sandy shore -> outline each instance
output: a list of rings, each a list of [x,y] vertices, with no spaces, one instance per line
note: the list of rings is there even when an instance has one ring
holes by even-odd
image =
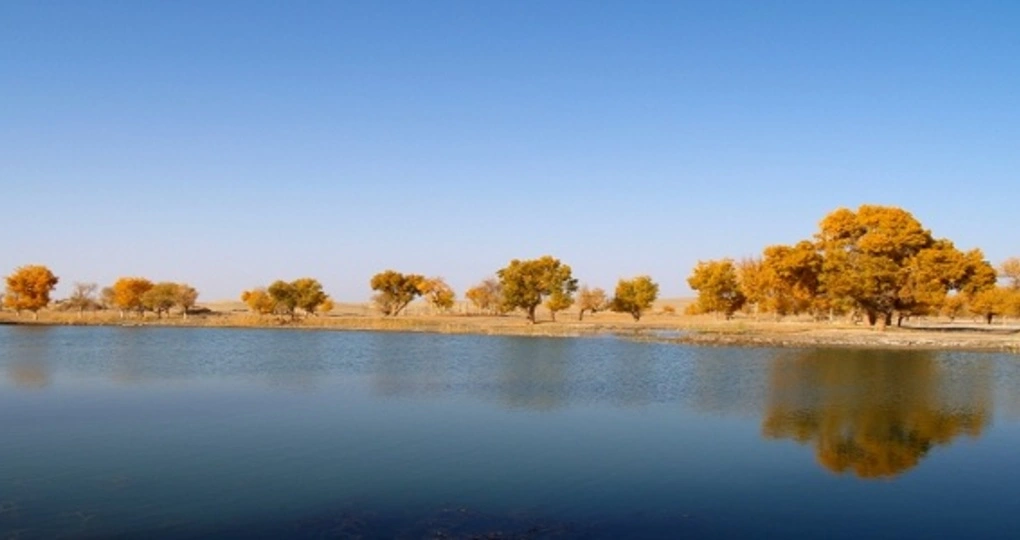
[[[636,322],[620,314],[601,314],[578,321],[575,316],[562,315],[557,322],[546,320],[532,325],[520,316],[412,315],[387,318],[373,315],[339,315],[312,317],[293,321],[272,317],[259,317],[244,313],[211,311],[207,314],[158,319],[152,316],[121,318],[113,312],[87,313],[80,317],[76,313],[42,312],[37,321],[27,314],[19,317],[9,312],[0,313],[0,324],[204,327],[227,328],[281,328],[350,331],[388,331],[496,335],[561,337],[610,335],[639,340],[707,346],[816,347],[895,348],[1020,352],[1020,325],[984,325],[971,322],[931,322],[883,330],[853,325],[806,322],[771,322],[740,319],[725,321],[711,318],[673,315],[653,315]]]

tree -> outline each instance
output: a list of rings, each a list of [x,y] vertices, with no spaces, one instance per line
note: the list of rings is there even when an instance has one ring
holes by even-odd
[[[391,270],[387,270],[374,275],[370,282],[371,289],[378,292],[372,298],[376,305],[385,316],[396,316],[412,301],[423,294],[426,283],[424,276],[416,274],[404,274]]]
[[[274,312],[278,314],[287,315],[293,319],[295,316],[295,310],[299,302],[298,292],[294,284],[286,282],[282,280],[277,280],[267,288],[267,292],[274,302]]]
[[[244,291],[241,296],[241,300],[249,307],[249,309],[259,315],[265,315],[273,313],[277,302],[272,298],[265,288],[257,288],[249,291]]]
[[[577,280],[573,278],[570,266],[562,263],[557,259],[550,256],[544,256],[538,259],[526,260],[512,260],[509,265],[497,272],[503,291],[503,307],[508,310],[519,308],[525,311],[529,322],[535,323],[535,310],[548,297],[555,295],[560,297],[557,302],[565,302],[577,289]]]
[[[147,279],[138,277],[121,277],[112,285],[113,297],[113,303],[120,311],[121,318],[124,318],[124,311],[137,311],[141,317],[144,313],[145,307],[142,297],[155,285]]]
[[[583,320],[583,314],[587,311],[594,315],[599,311],[603,311],[609,307],[609,300],[606,293],[603,289],[599,288],[590,289],[586,284],[579,289],[577,303],[579,308],[578,321]]]
[[[490,314],[502,313],[502,285],[498,280],[489,278],[478,285],[469,289],[465,292],[465,296],[479,309]]]
[[[1002,263],[1000,270],[1001,276],[1009,281],[1009,286],[1015,290],[1020,290],[1020,258],[1016,257],[1011,257]]]
[[[641,316],[644,311],[651,308],[658,295],[659,286],[649,276],[645,275],[628,280],[620,279],[617,285],[611,307],[612,311],[628,313],[633,317],[635,321],[639,321]]]
[[[823,265],[823,259],[814,244],[808,241],[802,241],[792,246],[780,245],[769,246],[763,251],[762,266],[764,283],[768,296],[768,307],[779,315],[804,313],[816,309],[842,310],[838,303],[826,302],[819,294],[821,273]]]
[[[38,319],[38,310],[47,306],[50,302],[50,294],[60,279],[45,266],[39,265],[29,265],[18,268],[6,278],[6,288],[3,300],[5,306],[13,309],[19,313],[23,310],[27,310],[33,312],[33,318]]]
[[[695,312],[710,313],[723,313],[728,320],[734,313],[742,307],[746,299],[739,286],[736,269],[731,258],[711,261],[699,261],[687,281],[690,287],[698,293],[697,300],[692,306]]]
[[[570,293],[566,293],[559,291],[554,291],[548,298],[545,303],[546,308],[550,311],[552,321],[556,322],[556,313],[569,308],[574,303],[574,299]]]
[[[974,296],[969,305],[971,312],[984,318],[987,324],[992,324],[994,317],[999,317],[1007,315],[1020,315],[1020,293],[1005,287],[995,287],[981,291]]]
[[[314,315],[322,304],[329,300],[329,296],[324,291],[320,282],[312,278],[300,278],[291,283],[296,297],[296,306],[300,308],[310,315]]]
[[[175,305],[181,309],[183,318],[186,320],[190,309],[191,309],[195,306],[199,293],[194,287],[184,283],[177,284],[177,294],[175,300]]]
[[[442,311],[446,311],[450,309],[454,306],[456,296],[452,288],[446,283],[442,277],[434,277],[426,280],[423,284],[421,292],[431,307],[436,310]]]
[[[316,313],[321,314],[327,314],[333,311],[335,307],[334,301],[327,297],[321,304],[316,307]]]
[[[78,311],[78,317],[82,318],[85,310],[91,310],[96,309],[100,305],[97,299],[98,284],[94,283],[89,283],[75,282],[72,287],[72,292],[65,303],[67,309],[73,309]]]
[[[113,287],[105,287],[101,289],[98,300],[100,308],[105,310],[115,308],[115,292]]]
[[[145,292],[141,297],[142,305],[147,309],[156,313],[157,318],[161,318],[163,312],[169,314],[169,310],[177,303],[179,292],[177,283],[167,282],[161,282],[154,285]]]

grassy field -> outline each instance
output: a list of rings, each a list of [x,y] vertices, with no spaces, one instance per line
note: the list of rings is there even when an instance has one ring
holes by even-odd
[[[435,313],[422,303],[413,304],[398,317],[382,317],[368,304],[338,304],[330,314],[295,319],[250,314],[242,303],[229,301],[200,304],[197,310],[186,319],[176,312],[170,317],[157,318],[153,313],[120,315],[117,311],[85,312],[41,311],[37,320],[27,313],[0,312],[0,324],[165,326],[244,328],[291,328],[337,330],[399,331],[545,336],[575,336],[613,334],[639,339],[722,346],[838,346],[988,350],[1020,352],[1020,325],[1015,321],[986,325],[970,319],[954,321],[938,320],[911,321],[902,328],[891,328],[881,331],[841,319],[835,322],[817,322],[804,319],[775,320],[771,317],[756,318],[741,314],[731,320],[711,315],[682,315],[691,299],[672,299],[658,302],[651,312],[636,323],[629,315],[616,313],[588,314],[579,322],[576,309],[561,312],[554,323],[548,312],[540,310],[538,324],[531,324],[520,314],[497,316],[478,314],[462,302],[448,313]]]

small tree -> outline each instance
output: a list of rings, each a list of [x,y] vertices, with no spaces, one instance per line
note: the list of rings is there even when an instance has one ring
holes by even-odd
[[[606,293],[603,289],[599,288],[591,289],[586,285],[580,287],[578,294],[578,299],[577,303],[579,308],[578,319],[579,321],[583,320],[584,312],[589,312],[593,315],[599,311],[603,311],[609,307],[609,300]]]
[[[19,313],[23,310],[32,311],[34,319],[38,319],[38,311],[48,305],[50,301],[50,294],[60,279],[46,267],[41,265],[30,265],[18,268],[6,278],[6,291],[3,299],[4,305]]]
[[[987,324],[992,324],[994,317],[999,317],[1012,314],[1020,308],[1020,293],[1004,287],[993,287],[982,291],[976,294],[969,304],[971,312],[984,318]]]
[[[556,313],[570,307],[574,303],[574,299],[570,293],[557,290],[552,293],[548,298],[545,303],[546,308],[550,311],[552,321],[556,322]]]
[[[422,294],[433,309],[439,311],[448,311],[454,306],[456,295],[452,288],[440,277],[433,277],[424,282],[422,290]]]
[[[162,282],[154,285],[145,292],[141,298],[143,306],[147,309],[156,313],[157,318],[161,318],[163,313],[169,314],[169,310],[177,303],[178,295],[178,284],[169,282]]]
[[[577,289],[577,280],[573,278],[571,268],[549,255],[536,259],[523,261],[515,259],[506,267],[497,272],[503,291],[503,307],[508,310],[519,308],[524,310],[529,322],[535,323],[535,310],[545,299],[554,295],[565,297],[557,302],[565,302]]]
[[[244,291],[241,296],[241,300],[248,306],[250,310],[259,315],[265,315],[273,313],[276,303],[265,288],[257,288],[249,291]]]
[[[189,311],[195,306],[199,293],[194,287],[184,283],[177,284],[177,294],[175,298],[175,305],[181,309],[183,318],[187,319]]]
[[[72,288],[72,292],[65,303],[68,309],[77,310],[79,318],[82,318],[85,310],[93,310],[99,307],[99,303],[97,297],[98,285],[95,283],[89,283],[75,282]]]
[[[502,287],[499,281],[490,278],[485,280],[478,285],[467,290],[465,296],[479,309],[490,314],[501,313],[502,297]]]
[[[658,295],[659,286],[648,276],[640,276],[630,280],[619,280],[611,306],[612,311],[630,313],[635,321],[639,321],[644,311],[651,308]]]
[[[378,292],[372,298],[376,305],[385,316],[396,316],[412,301],[423,294],[427,280],[423,276],[416,274],[404,274],[391,270],[387,270],[373,276],[370,282],[371,289]]]
[[[1020,290],[1020,258],[1012,257],[1002,263],[1000,270],[1000,274],[1003,278],[1007,279],[1011,288],[1015,290]]]

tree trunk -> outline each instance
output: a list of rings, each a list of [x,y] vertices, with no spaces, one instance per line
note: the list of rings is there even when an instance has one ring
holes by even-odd
[[[638,311],[632,312],[632,314],[633,317],[635,322],[638,322],[640,319],[641,313]]]
[[[898,313],[897,316],[897,327],[902,327],[902,323],[905,317],[903,313]]]
[[[892,322],[893,313],[890,311],[885,313],[884,318],[884,327],[886,327],[891,326]]]
[[[530,323],[535,324],[536,322],[536,314],[535,314],[537,306],[529,306],[527,310],[527,318]]]
[[[583,321],[584,309],[581,309],[579,312],[578,320],[581,321]]]
[[[993,320],[994,315],[993,313],[989,313],[987,314],[986,315],[986,324],[991,325]]]
[[[871,310],[867,310],[866,314],[869,325],[870,326],[875,326],[877,321],[877,316],[875,312]]]

